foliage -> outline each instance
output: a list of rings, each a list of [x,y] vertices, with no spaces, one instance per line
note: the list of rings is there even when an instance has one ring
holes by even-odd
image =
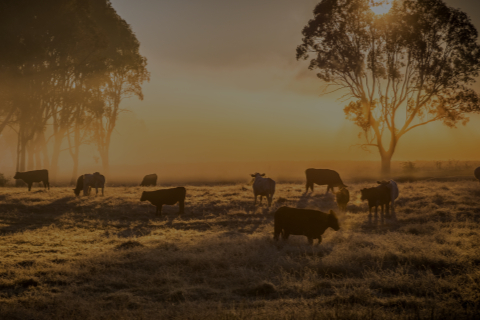
[[[297,59],[308,59],[311,55],[309,69],[316,71],[319,78],[337,90],[345,90],[345,96],[351,100],[344,109],[346,116],[363,130],[367,146],[378,147],[384,170],[389,171],[390,161],[400,138],[414,128],[436,121],[442,121],[447,127],[454,127],[459,123],[466,124],[470,113],[480,111],[479,95],[470,87],[478,73],[480,66],[480,46],[477,42],[477,31],[465,13],[449,7],[441,0],[414,0],[394,1],[390,11],[383,15],[375,15],[370,8],[370,0],[323,0],[315,6],[314,17],[303,30],[303,44],[297,47]]]
[[[149,78],[146,69],[146,59],[139,54],[139,43],[129,25],[117,14],[108,0],[48,0],[44,1],[20,0],[5,0],[0,5],[0,99],[0,134],[7,124],[12,126],[19,136],[17,171],[28,169],[49,167],[46,143],[51,139],[44,136],[46,126],[51,126],[53,130],[53,152],[51,156],[51,171],[54,179],[63,140],[68,137],[70,155],[78,162],[79,145],[92,141],[93,123],[110,112],[112,98],[118,107],[123,96],[133,93],[142,99],[141,84]],[[45,157],[43,163],[33,157],[42,149]],[[123,87],[119,88],[118,77],[123,77]],[[110,127],[115,127],[115,118]],[[116,98],[112,92],[121,95]]]

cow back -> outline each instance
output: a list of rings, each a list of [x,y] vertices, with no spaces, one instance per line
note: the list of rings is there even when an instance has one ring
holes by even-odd
[[[313,183],[320,185],[342,186],[344,185],[339,175],[336,171],[328,169],[318,169],[310,168],[305,171],[307,181]]]
[[[186,193],[186,189],[183,187],[177,187],[175,188],[165,189],[153,191],[144,191],[142,194],[142,199],[150,201],[152,204],[157,205],[164,204],[168,205],[172,205],[176,203],[185,199]]]
[[[36,170],[23,172],[16,172],[14,179],[21,179],[28,183],[31,182],[39,182],[44,181],[48,182],[48,170],[44,169],[40,170]]]
[[[258,195],[267,195],[274,194],[275,190],[275,181],[270,178],[268,178],[256,177],[253,186],[254,193]]]
[[[288,233],[296,235],[302,235],[314,237],[321,236],[326,229],[330,226],[329,219],[329,214],[316,210],[285,207],[281,207],[274,214],[275,225],[280,227],[287,231]]]
[[[480,167],[477,167],[474,171],[474,175],[479,181],[480,179]]]

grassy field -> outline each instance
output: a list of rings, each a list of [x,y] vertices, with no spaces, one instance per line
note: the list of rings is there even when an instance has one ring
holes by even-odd
[[[253,207],[253,195],[250,186],[243,184],[219,186],[187,186],[186,213],[178,216],[178,206],[164,206],[163,216],[155,216],[155,207],[139,200],[142,191],[156,188],[122,187],[106,188],[104,197],[74,197],[71,188],[52,188],[49,192],[36,187],[29,192],[22,188],[0,188],[0,319],[344,319],[480,319],[480,183],[473,181],[422,181],[399,184],[400,192],[395,217],[369,217],[367,205],[359,200],[359,190],[372,183],[348,183],[352,199],[346,213],[339,213],[332,194],[325,195],[326,186],[317,187],[314,193],[304,194],[304,184],[278,184],[272,208],[268,209],[264,198],[262,206]],[[340,231],[327,230],[321,245],[308,246],[306,237],[293,236],[287,241],[273,242],[273,212],[282,205],[337,211],[341,224]]]

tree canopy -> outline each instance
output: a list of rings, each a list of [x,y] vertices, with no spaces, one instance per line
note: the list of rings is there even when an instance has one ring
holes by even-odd
[[[382,172],[389,173],[390,162],[398,142],[403,135],[415,128],[437,120],[450,127],[454,127],[459,123],[466,124],[469,119],[468,114],[480,111],[479,96],[471,87],[480,69],[480,47],[477,41],[478,33],[466,13],[449,7],[441,0],[413,0],[393,1],[393,6],[387,14],[375,15],[370,7],[376,3],[369,0],[323,0],[314,8],[314,17],[303,29],[303,43],[297,47],[297,59],[310,59],[309,69],[317,71],[317,76],[335,90],[344,90],[345,96],[350,101],[344,108],[346,116],[361,128],[366,141],[364,147],[372,146],[378,148],[382,161]]]
[[[122,98],[133,95],[143,99],[141,84],[149,79],[145,58],[138,53],[140,44],[130,27],[115,11],[109,0],[47,0],[43,1],[25,0],[5,0],[0,3],[0,84],[0,133],[8,124],[18,133],[17,170],[22,171],[27,168],[42,167],[41,161],[34,161],[34,155],[41,149],[46,152],[44,135],[48,126],[52,128],[53,150],[51,165],[54,177],[64,139],[68,136],[72,158],[78,162],[79,144],[94,141],[103,148],[101,154],[104,167],[108,172],[108,151],[110,140],[99,142],[102,138],[94,135],[94,122],[110,121],[108,136],[113,130]],[[48,167],[48,157],[44,157],[43,168]]]

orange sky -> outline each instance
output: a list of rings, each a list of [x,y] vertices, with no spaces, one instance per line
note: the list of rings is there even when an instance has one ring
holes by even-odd
[[[320,96],[322,83],[313,72],[308,71],[306,62],[298,62],[295,58],[295,47],[301,43],[301,30],[312,16],[312,11],[317,1],[309,0],[246,0],[242,1],[222,0],[112,0],[113,7],[132,27],[141,43],[141,53],[147,58],[152,80],[144,86],[145,101],[131,99],[123,101],[123,107],[134,111],[121,117],[112,145],[111,164],[124,164],[165,162],[308,160],[379,160],[378,152],[374,148],[370,154],[353,145],[363,141],[357,140],[358,128],[344,117],[343,110],[344,103],[337,100],[338,95]],[[451,130],[439,124],[432,124],[412,131],[401,139],[393,160],[479,160],[480,116],[475,116],[467,126]],[[457,1],[449,0],[448,4],[467,12],[480,30],[480,1],[467,0]],[[475,86],[480,93],[480,84]]]

